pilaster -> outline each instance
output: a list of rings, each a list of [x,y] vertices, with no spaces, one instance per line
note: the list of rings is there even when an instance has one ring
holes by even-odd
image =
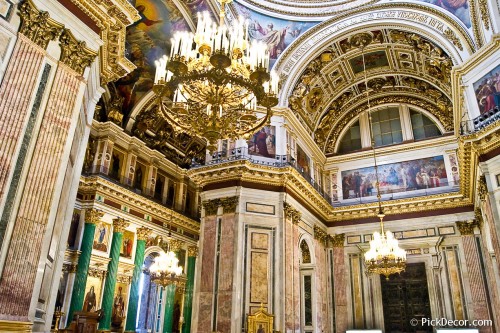
[[[339,333],[347,330],[348,319],[347,316],[347,297],[346,290],[347,292],[346,269],[344,248],[345,234],[338,234],[336,235],[332,235],[330,239],[333,247],[333,272],[334,276],[332,277],[334,281],[334,300],[335,322],[335,332]]]
[[[195,275],[196,259],[198,255],[198,247],[194,246],[189,246],[187,251],[188,259],[187,268],[186,272],[187,278],[184,299],[184,304],[183,315],[184,323],[182,327],[182,333],[190,333],[191,331],[192,313],[193,295],[194,281]]]

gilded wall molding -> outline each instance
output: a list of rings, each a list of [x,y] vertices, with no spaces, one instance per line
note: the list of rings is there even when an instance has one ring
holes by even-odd
[[[231,197],[229,197],[221,198],[220,204],[223,206],[223,214],[226,214],[235,213],[238,206],[239,201],[239,197],[235,196]]]
[[[344,246],[345,239],[345,235],[343,232],[342,234],[330,235],[329,234],[329,239],[332,245],[332,247],[339,248],[343,248]]]
[[[68,66],[80,75],[82,75],[86,67],[90,66],[96,57],[98,53],[86,47],[86,42],[77,40],[69,29],[64,29],[60,37],[61,52],[61,56],[60,61]]]
[[[486,30],[489,30],[490,26],[489,13],[487,0],[478,0],[478,5],[480,13],[481,19]]]
[[[481,201],[485,201],[487,196],[488,192],[486,181],[486,177],[483,175],[481,175],[478,180],[477,184],[477,188],[478,196]]]
[[[476,208],[474,211],[474,215],[475,221],[480,229],[484,222],[481,209],[480,208]]]
[[[313,228],[314,234],[314,238],[320,242],[321,244],[326,245],[326,244],[328,240],[328,236],[326,232],[323,229],[316,225],[314,225],[314,230]]]
[[[41,11],[33,4],[32,0],[26,0],[19,7],[19,15],[21,19],[21,23],[19,32],[28,38],[42,48],[46,49],[50,41],[57,40],[63,31],[64,25],[50,18],[49,12]]]

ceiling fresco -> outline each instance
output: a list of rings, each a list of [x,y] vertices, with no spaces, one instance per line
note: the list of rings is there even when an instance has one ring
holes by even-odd
[[[337,41],[324,50],[320,56],[310,62],[300,77],[289,99],[289,106],[327,156],[333,154],[338,137],[343,128],[360,112],[366,109],[366,85],[372,106],[387,103],[403,103],[417,106],[433,113],[447,130],[451,130],[452,123],[450,74],[453,63],[449,56],[440,48],[420,35],[410,32],[388,29],[372,31],[365,31]],[[369,44],[365,46],[363,52],[358,48],[360,36],[369,39]],[[364,56],[366,72],[362,69]]]
[[[469,0],[417,0],[419,1],[435,5],[447,11],[456,17],[460,21],[468,28],[471,28],[471,24],[469,4]]]

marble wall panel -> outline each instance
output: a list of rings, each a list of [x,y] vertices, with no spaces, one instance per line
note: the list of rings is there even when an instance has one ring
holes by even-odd
[[[450,299],[453,310],[453,319],[462,320],[466,319],[465,316],[465,306],[463,290],[462,285],[463,285],[462,280],[457,249],[455,246],[454,246],[444,248],[445,263],[446,267],[446,272],[448,280],[451,300]]]
[[[286,331],[296,331],[300,329],[300,286],[299,265],[298,267],[300,253],[298,245],[299,237],[299,231],[297,226],[289,222],[287,222],[284,227],[285,231],[285,274],[284,278],[285,288],[285,327]]]
[[[316,325],[317,331],[326,333],[330,331],[329,327],[328,314],[328,294],[327,279],[326,252],[324,246],[321,242],[315,241],[315,246],[316,268],[315,272],[316,276],[316,286],[315,290],[316,294]]]
[[[201,271],[200,292],[212,292],[214,285],[214,268],[215,250],[216,228],[216,216],[207,216],[203,224],[203,246],[202,251],[200,257],[202,264]]]
[[[333,250],[334,280],[334,284],[335,288],[334,293],[335,305],[334,303],[335,319],[335,328],[337,332],[345,332],[347,329],[348,320],[347,311],[347,291],[346,270],[346,266],[344,252],[344,247],[334,247]]]
[[[250,303],[261,303],[268,304],[269,294],[268,292],[270,280],[269,282],[268,261],[268,254],[266,253],[253,252],[251,255],[250,282]]]

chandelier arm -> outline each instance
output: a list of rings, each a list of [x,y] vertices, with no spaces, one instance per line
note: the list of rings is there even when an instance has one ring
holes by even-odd
[[[187,130],[190,128],[183,125],[178,122],[174,121],[173,118],[170,117],[169,113],[164,110],[164,108],[161,96],[158,97],[159,103],[159,108],[161,112],[165,117],[170,122],[177,125],[183,129]]]

